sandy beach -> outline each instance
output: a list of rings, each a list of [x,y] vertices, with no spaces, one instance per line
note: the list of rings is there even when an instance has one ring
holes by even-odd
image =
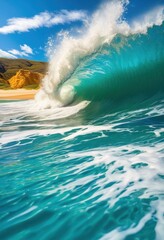
[[[0,100],[24,100],[33,99],[38,90],[33,90],[35,89],[31,90],[22,89],[10,90],[1,90],[0,88]]]

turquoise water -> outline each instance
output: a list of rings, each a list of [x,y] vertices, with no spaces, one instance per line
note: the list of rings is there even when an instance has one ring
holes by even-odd
[[[79,82],[74,85],[76,91],[75,102],[67,107],[57,107],[53,109],[37,110],[34,101],[0,102],[1,127],[0,132],[1,139],[0,172],[0,239],[6,240],[31,239],[47,240],[51,239],[82,240],[100,239],[117,240],[121,239],[130,240],[162,240],[164,236],[163,226],[164,222],[163,202],[164,194],[163,182],[164,178],[163,145],[164,129],[163,94],[164,86],[163,82],[164,74],[163,26],[151,28],[147,35],[138,35],[134,38],[123,38],[119,36],[113,41],[113,45],[122,42],[119,52],[110,46],[105,46],[95,55],[90,56],[82,62],[73,74],[72,79],[77,75]],[[63,84],[71,84],[72,78]]]

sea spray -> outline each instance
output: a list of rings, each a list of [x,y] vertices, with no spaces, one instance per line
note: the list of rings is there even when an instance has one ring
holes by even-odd
[[[141,17],[128,23],[121,17],[126,6],[118,1],[120,12],[113,20],[114,29],[110,28],[108,38],[107,27],[96,20],[104,18],[105,9],[101,8],[89,19],[85,29],[76,37],[65,37],[55,52],[42,88],[38,93],[36,102],[39,108],[44,108],[37,110],[33,100],[23,101],[1,101],[0,106],[0,165],[0,192],[1,196],[0,207],[0,239],[29,239],[34,240],[39,239],[50,240],[48,239],[122,240],[136,239],[141,240],[164,240],[164,216],[163,212],[164,194],[163,184],[164,176],[163,146],[164,132],[164,103],[163,99],[164,91],[164,50],[163,45],[164,39],[163,8],[159,7]],[[118,9],[110,2],[103,7],[113,6],[110,16],[115,16]],[[89,37],[89,28],[93,35],[93,39]],[[91,26],[99,30],[92,31]],[[59,107],[71,103],[68,107]],[[59,63],[55,56],[60,56]],[[67,45],[70,51],[65,51]],[[106,17],[108,22],[108,13]]]
[[[119,35],[123,37],[138,36],[138,34],[146,34],[148,29],[153,26],[162,24],[164,17],[164,7],[160,6],[156,8],[144,15],[128,23],[123,17],[124,12],[127,6],[127,1],[117,1],[107,2],[100,6],[100,7],[87,21],[77,36],[66,35],[62,40],[51,58],[49,66],[49,70],[42,83],[43,87],[37,95],[36,98],[37,105],[41,108],[47,108],[71,104],[76,99],[78,99],[78,94],[76,86],[78,86],[82,81],[76,73],[81,71],[81,75],[85,76],[88,71],[94,72],[94,78],[97,70],[99,77],[99,85],[106,74],[107,77],[106,69],[97,67],[95,63],[92,59],[94,60],[106,51],[106,55],[108,55],[108,60],[105,56],[105,61],[106,66],[109,66],[107,71],[110,72],[110,62],[112,62],[112,58],[110,58],[110,51],[106,50],[106,45],[108,49],[111,47],[111,42],[114,47],[114,39]],[[92,61],[92,66],[90,63],[89,69],[85,69],[85,65]],[[116,51],[121,48],[116,42],[115,47]],[[94,87],[97,83],[91,82],[92,86],[91,91],[93,91]],[[101,84],[106,84],[106,88],[112,89],[113,87],[106,83]],[[118,53],[117,58],[118,63],[120,56]],[[88,82],[91,74],[88,74]],[[84,66],[84,75],[82,70],[81,70]],[[130,78],[134,76],[129,75]],[[131,51],[134,52],[133,48]],[[85,84],[90,84],[89,82]],[[93,78],[92,74],[91,78]]]

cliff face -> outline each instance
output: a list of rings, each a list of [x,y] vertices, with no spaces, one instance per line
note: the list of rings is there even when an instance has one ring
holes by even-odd
[[[24,86],[34,85],[38,86],[40,83],[40,82],[44,75],[40,73],[34,72],[32,72],[28,70],[22,70],[24,69],[20,70],[16,73],[17,74],[8,80],[8,81],[10,85],[10,87],[14,89],[21,88],[26,87]]]

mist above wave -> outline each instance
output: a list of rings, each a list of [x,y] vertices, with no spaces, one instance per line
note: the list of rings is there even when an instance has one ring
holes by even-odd
[[[106,44],[110,45],[115,36],[119,34],[126,36],[137,34],[147,34],[147,29],[155,25],[161,25],[164,19],[164,6],[160,6],[134,20],[129,23],[122,17],[126,9],[128,2],[126,1],[118,1],[107,2],[101,5],[97,11],[93,15],[87,19],[83,27],[77,35],[73,36],[69,34],[63,35],[63,38],[51,57],[49,66],[49,70],[45,78],[43,79],[42,88],[36,97],[36,101],[39,108],[49,108],[59,106],[64,106],[72,103],[75,97],[76,93],[75,87],[79,80],[78,78],[72,76],[72,75],[84,60],[101,51],[102,47]],[[69,78],[69,84],[66,83]]]

